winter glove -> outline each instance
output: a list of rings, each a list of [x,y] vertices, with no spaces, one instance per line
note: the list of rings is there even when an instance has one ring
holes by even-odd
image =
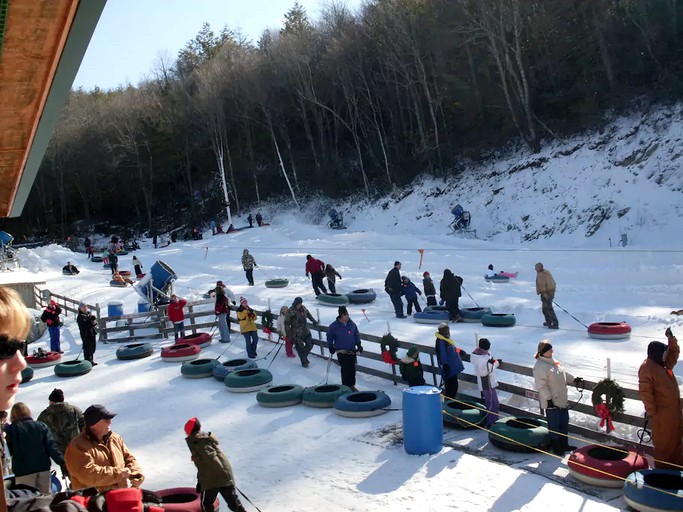
[[[580,386],[584,385],[584,379],[580,377],[576,377],[573,382],[575,386]]]
[[[363,347],[359,345],[357,348],[357,352],[361,355],[363,354]]]
[[[458,353],[461,357],[466,356],[470,355],[465,351],[466,350],[460,349]]]
[[[556,407],[553,402],[552,400],[548,400],[546,409],[555,409]]]
[[[492,356],[490,359],[489,357],[488,364],[494,365],[496,361],[495,360]]]
[[[449,374],[450,372],[450,365],[448,364],[444,364],[443,367],[443,374]]]
[[[334,355],[335,351],[336,352],[335,348],[331,348],[329,349],[330,355]]]
[[[342,280],[342,278],[343,277],[339,276],[339,280]]]

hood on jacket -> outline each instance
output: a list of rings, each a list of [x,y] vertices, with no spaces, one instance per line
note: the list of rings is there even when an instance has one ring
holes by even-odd
[[[657,341],[653,341],[649,343],[647,351],[648,358],[652,360],[656,363],[663,366],[664,364],[664,354],[668,347],[667,345],[661,342]]]
[[[249,253],[248,249],[244,249],[243,251],[243,255],[248,255]]]
[[[449,277],[454,276],[454,275],[450,269],[445,269],[444,272],[444,277]]]

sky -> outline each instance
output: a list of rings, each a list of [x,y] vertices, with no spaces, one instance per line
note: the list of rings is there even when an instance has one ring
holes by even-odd
[[[152,75],[151,71],[160,55],[174,59],[180,49],[199,32],[204,22],[209,22],[214,31],[219,32],[225,25],[234,30],[239,29],[256,43],[262,31],[268,28],[280,29],[284,15],[294,4],[294,0],[198,0],[191,2],[179,0],[108,0],[92,38],[72,88],[92,89],[96,86],[103,89],[109,89],[128,84],[136,85],[141,78]],[[324,3],[320,0],[299,0],[311,18],[316,20]],[[355,9],[361,4],[361,0],[344,0],[350,9]]]
[[[384,278],[396,259],[403,262],[402,271],[421,287],[422,272],[430,271],[437,285],[445,267],[465,278],[461,307],[481,306],[516,315],[517,325],[506,329],[454,323],[451,336],[459,347],[471,352],[479,335],[489,337],[493,356],[530,367],[539,340],[550,338],[557,358],[573,374],[595,382],[607,376],[607,359],[611,359],[612,377],[624,387],[636,389],[637,372],[651,340],[663,340],[666,326],[681,336],[683,318],[671,316],[669,311],[683,307],[683,248],[680,239],[670,236],[672,226],[680,225],[680,170],[667,166],[670,145],[679,145],[683,119],[680,106],[631,116],[605,126],[601,136],[588,134],[548,146],[537,156],[523,151],[487,162],[488,176],[472,168],[458,183],[428,179],[407,189],[400,200],[389,196],[361,208],[349,203],[335,205],[344,212],[348,230],[332,231],[315,212],[326,212],[330,205],[310,203],[299,213],[280,204],[260,206],[271,225],[213,237],[206,231],[204,240],[180,242],[156,250],[146,239],[137,253],[146,269],[160,259],[176,271],[175,293],[196,301],[220,279],[255,308],[277,310],[298,296],[323,325],[333,322],[337,310],[317,304],[303,267],[308,253],[334,265],[344,279],[337,281],[338,293],[373,287],[379,296],[373,304],[347,307],[362,332],[381,336],[389,330],[399,339],[432,347],[436,327],[394,318],[390,299],[382,292]],[[302,405],[270,410],[257,405],[254,393],[232,394],[215,379],[184,379],[177,364],[162,362],[158,352],[171,341],[155,342],[155,353],[147,359],[120,362],[115,356],[118,343],[99,344],[94,359],[100,364],[85,376],[61,380],[48,368],[36,369],[34,379],[20,387],[19,396],[37,416],[54,386],[64,389],[68,401],[83,408],[99,402],[118,413],[112,425],[138,459],[146,477],[145,489],[195,485],[195,473],[181,430],[186,420],[196,415],[218,439],[231,460],[238,487],[263,511],[404,511],[595,512],[623,510],[627,507],[619,489],[605,490],[579,484],[567,474],[566,461],[544,454],[512,454],[489,445],[486,432],[444,429],[445,448],[433,455],[408,456],[390,433],[402,422],[400,409],[368,419],[341,418],[329,409],[312,409]],[[136,312],[139,296],[130,288],[110,288],[108,270],[61,246],[18,250],[23,271],[0,273],[0,281],[44,280],[50,290],[94,304],[122,300],[125,314]],[[262,336],[257,364],[272,371],[274,385],[295,384],[306,386],[340,382],[339,368],[315,356],[307,370]],[[551,215],[572,200],[572,211],[582,213],[589,204],[607,205],[616,200],[632,209],[617,220],[604,222],[587,244],[588,215],[572,231],[569,212],[562,218]],[[559,283],[555,298],[560,330],[543,329],[533,267],[540,260]],[[466,195],[479,239],[446,236],[449,207]],[[598,321],[627,321],[634,331],[627,340],[597,340],[587,337],[585,326]],[[358,389],[388,393],[394,410],[401,408],[404,385],[358,373]],[[236,333],[229,345],[219,344],[214,330],[214,343],[203,350],[201,358],[231,359],[245,356],[244,340]],[[64,360],[78,357],[81,347],[75,318],[64,317],[63,342]],[[239,260],[244,247],[257,259],[256,286],[248,286]],[[487,283],[483,277],[490,262],[499,270],[520,272],[517,278],[506,284]],[[537,412],[536,401],[500,393],[501,402]],[[531,388],[528,378],[498,370],[497,380]],[[607,240],[622,231],[629,233],[629,247],[608,246]],[[82,270],[78,276],[62,277],[61,268],[68,259]],[[264,280],[287,276],[288,288],[266,289]],[[598,430],[598,418],[581,418],[571,411],[571,421]],[[660,147],[639,160],[627,159],[655,141]],[[521,235],[541,230],[552,234],[531,242],[521,242]],[[635,440],[635,428],[616,423],[618,435]],[[627,412],[643,414],[640,401],[626,400]],[[590,395],[570,390],[570,398],[589,405]],[[517,232],[506,228],[528,215],[536,211]],[[477,396],[475,387],[461,382],[460,394]],[[131,255],[120,257],[119,268],[132,270]],[[48,346],[47,334],[29,349]],[[377,344],[364,342],[365,351],[378,352]],[[235,226],[246,225],[245,217],[235,217]],[[500,228],[503,211],[508,212],[504,230]],[[680,364],[673,369],[681,385]],[[460,198],[443,192],[458,189]],[[425,249],[421,268],[418,248]],[[104,236],[93,240],[103,247]]]

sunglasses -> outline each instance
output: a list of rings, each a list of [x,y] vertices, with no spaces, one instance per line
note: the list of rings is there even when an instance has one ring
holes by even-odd
[[[25,344],[25,340],[18,340],[14,338],[10,338],[5,335],[0,335],[0,360],[4,360],[12,358],[19,350],[23,355]]]

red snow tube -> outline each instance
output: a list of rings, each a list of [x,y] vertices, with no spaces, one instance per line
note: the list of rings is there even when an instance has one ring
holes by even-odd
[[[143,279],[141,278],[145,277],[146,274],[142,273],[143,274],[137,274],[136,277],[138,279]]]
[[[61,353],[51,351],[46,353],[46,355],[42,357],[32,356],[27,356],[25,359],[28,365],[35,369],[44,367],[53,366],[59,363],[61,359]]]
[[[201,350],[199,346],[186,343],[180,343],[164,348],[161,352],[161,356],[162,360],[170,362],[180,362],[193,360],[197,358]]]
[[[178,343],[184,343],[198,346],[203,348],[211,344],[212,340],[212,336],[207,333],[195,333],[179,338]]]
[[[625,479],[630,473],[648,468],[648,462],[643,456],[628,448],[604,446],[592,444],[576,450],[571,454],[568,460],[568,471],[575,479],[594,486],[619,488],[623,487]]]
[[[183,512],[202,512],[200,498],[200,494],[196,492],[195,488],[189,487],[183,487],[179,488],[172,488],[155,491],[156,494],[161,497],[164,509],[168,511]],[[219,502],[217,498],[213,504],[214,511],[219,510]]]
[[[596,323],[592,323],[588,328],[588,336],[595,339],[620,339],[629,338],[631,331],[630,325],[625,322],[598,322]]]

